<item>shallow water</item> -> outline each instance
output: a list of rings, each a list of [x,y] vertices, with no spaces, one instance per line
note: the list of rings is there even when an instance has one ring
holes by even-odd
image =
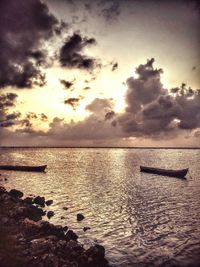
[[[10,149],[0,148],[0,164],[21,164],[37,165],[44,164],[48,165],[47,173],[33,173],[0,171],[2,175],[0,183],[8,188],[15,188],[23,191],[27,197],[30,194],[45,196],[46,199],[54,199],[54,204],[48,208],[56,212],[51,221],[58,224],[67,225],[76,230],[80,237],[80,241],[86,246],[95,243],[104,245],[107,252],[107,257],[113,266],[127,267],[172,266],[198,266],[200,250],[200,150],[162,149],[90,149],[84,148],[52,149]],[[162,168],[169,168],[176,169],[189,167],[190,170],[186,180],[147,174],[139,172],[139,165],[158,166]],[[86,218],[81,222],[76,222],[76,215],[80,211]],[[91,227],[89,231],[83,232],[85,226]],[[68,210],[63,210],[63,207],[68,207]],[[9,178],[5,182],[4,178]],[[61,220],[61,216],[66,217]]]

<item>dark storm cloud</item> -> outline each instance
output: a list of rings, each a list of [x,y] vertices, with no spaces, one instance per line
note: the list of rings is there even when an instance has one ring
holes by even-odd
[[[78,33],[74,33],[72,36],[68,37],[61,49],[59,58],[60,60],[61,66],[70,68],[74,68],[90,70],[95,68],[97,64],[95,59],[87,56],[83,54],[83,52],[84,48],[92,45],[96,44],[96,40],[93,38],[83,37]]]
[[[0,0],[0,48],[1,52],[0,57],[0,87],[13,86],[20,88],[29,88],[36,84],[42,86],[45,82],[45,77],[40,67],[46,64],[47,55],[47,51],[41,48],[44,42],[46,41],[59,31],[62,26],[54,16],[50,14],[47,6],[41,0],[30,0],[26,1],[22,0],[14,1],[16,0]]]
[[[183,84],[179,87],[173,88],[169,91],[163,88],[160,78],[160,74],[163,72],[162,69],[157,69],[153,67],[154,59],[150,59],[146,64],[142,64],[135,70],[138,75],[138,78],[131,77],[127,79],[127,84],[126,101],[127,105],[125,113],[119,116],[118,117],[118,121],[124,132],[131,136],[156,136],[162,133],[176,132],[181,129],[185,129],[189,130],[197,128],[200,126],[200,91],[187,88],[185,84]]]

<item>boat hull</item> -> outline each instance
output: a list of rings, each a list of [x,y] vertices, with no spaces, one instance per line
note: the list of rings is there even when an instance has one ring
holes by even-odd
[[[19,166],[5,165],[0,165],[0,169],[3,170],[17,171],[21,171],[36,172],[44,172],[47,166],[48,165],[36,166],[21,166],[17,165]]]
[[[177,170],[173,170],[161,169],[148,167],[142,166],[140,166],[140,171],[143,172],[155,174],[165,176],[167,176],[181,178],[185,178],[186,175],[188,171],[188,169]]]

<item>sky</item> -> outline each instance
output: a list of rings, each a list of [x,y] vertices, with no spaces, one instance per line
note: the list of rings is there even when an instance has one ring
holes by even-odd
[[[197,0],[160,1],[156,0],[29,0],[1,0],[0,8],[0,146],[78,146],[117,147],[152,146],[195,147],[200,146],[200,51],[199,47],[200,7]]]

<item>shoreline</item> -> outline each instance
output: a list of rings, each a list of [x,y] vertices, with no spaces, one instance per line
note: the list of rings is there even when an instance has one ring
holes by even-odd
[[[0,257],[1,267],[109,267],[108,261],[105,258],[105,250],[103,246],[99,245],[95,245],[86,250],[77,240],[78,238],[77,234],[66,226],[55,225],[41,219],[45,214],[43,208],[45,205],[44,201],[36,205],[31,198],[22,199],[23,193],[20,191],[13,189],[8,192],[4,187],[0,187],[0,211],[1,215],[0,220]]]

